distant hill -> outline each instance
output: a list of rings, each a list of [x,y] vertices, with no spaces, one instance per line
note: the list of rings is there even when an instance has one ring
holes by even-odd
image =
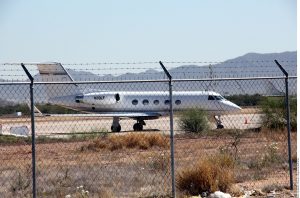
[[[176,67],[168,68],[174,79],[204,79],[227,78],[260,77],[265,77],[284,76],[274,62],[276,58],[288,72],[290,76],[297,76],[297,52],[284,52],[282,53],[271,53],[267,54],[249,53],[239,57],[218,63],[209,64],[201,63],[183,65],[179,63]],[[224,95],[247,94],[278,95],[282,95],[284,91],[284,87],[283,80],[246,80],[242,81],[209,81],[181,82],[174,83],[173,90],[212,90],[220,93]],[[67,69],[75,81],[106,81],[129,80],[145,80],[166,79],[164,72],[151,69],[138,73],[128,73],[116,76],[109,74],[110,75],[99,76],[91,72],[85,71],[76,71]],[[107,90],[124,91],[129,90],[142,91],[150,90],[155,91],[168,90],[168,83],[103,83],[102,84],[82,85],[78,86],[87,93],[90,90]],[[28,101],[29,95],[28,85],[0,85],[0,99],[8,101]],[[35,85],[36,101],[39,102],[44,101],[46,94],[44,85]],[[296,80],[290,80],[290,94],[296,94]],[[67,90],[59,90],[58,88],[55,92],[60,91],[65,94]],[[35,79],[39,82],[40,76],[36,74]],[[171,64],[165,63],[167,68]]]
[[[284,52],[282,53],[271,53],[267,54],[249,53],[245,55],[232,59],[220,63],[209,65],[210,64],[202,65],[179,65],[169,70],[173,77],[174,78],[182,79],[183,78],[212,78],[245,77],[252,77],[275,76],[279,76],[283,75],[273,60],[277,59],[284,67],[289,73],[291,75],[296,75],[297,52]],[[159,71],[151,69],[147,70],[147,71],[139,73],[128,73],[117,76],[109,75],[99,76],[94,74],[90,72],[86,72],[78,71],[68,70],[75,80],[124,80],[155,79],[162,79],[166,78],[163,71]],[[164,65],[168,68],[168,63]]]

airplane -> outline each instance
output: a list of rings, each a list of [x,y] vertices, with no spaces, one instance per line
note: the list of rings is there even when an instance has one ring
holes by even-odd
[[[59,63],[42,63],[37,65],[42,82],[50,82],[44,85],[47,93],[47,103],[53,104],[80,111],[92,114],[95,114],[100,117],[112,117],[111,132],[121,132],[120,118],[128,118],[136,120],[136,122],[133,126],[133,131],[142,131],[146,120],[158,119],[159,117],[169,115],[169,106],[170,104],[168,91],[130,91],[86,90],[81,90],[77,83],[72,83],[74,80],[65,68]],[[240,107],[221,96],[220,94],[213,91],[173,91],[173,111],[181,111],[189,109],[198,108],[213,114],[216,121],[217,129],[224,128],[221,121],[221,115],[230,112],[241,111]],[[70,82],[67,84],[58,84],[54,82]]]

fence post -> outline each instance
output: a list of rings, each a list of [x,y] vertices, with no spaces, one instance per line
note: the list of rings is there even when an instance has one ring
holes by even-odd
[[[36,165],[35,140],[35,124],[34,105],[34,97],[33,93],[34,85],[34,79],[23,63],[21,63],[21,65],[26,74],[30,80],[30,104],[31,124],[32,142],[32,183],[33,181],[32,188],[32,192],[33,198],[36,198]]]
[[[172,77],[166,68],[160,60],[159,62],[160,64],[165,73],[169,79],[169,98],[170,104],[169,102],[170,116],[170,138],[171,156],[171,170],[172,188],[172,197],[175,198],[176,196],[175,176],[175,167],[174,148],[174,136],[173,111],[173,100],[172,81]]]
[[[285,97],[286,115],[287,122],[288,136],[288,150],[289,164],[290,182],[290,190],[293,190],[293,168],[292,164],[291,149],[291,134],[290,117],[290,108],[289,101],[288,84],[288,78],[289,78],[288,74],[285,69],[281,66],[277,60],[274,60],[277,65],[284,74],[285,76],[285,89],[286,89],[285,93]]]

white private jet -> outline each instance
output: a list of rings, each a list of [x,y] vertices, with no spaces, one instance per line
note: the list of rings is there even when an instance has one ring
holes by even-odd
[[[169,98],[169,92],[165,91],[92,91],[88,92],[80,90],[77,84],[52,84],[46,84],[45,86],[48,96],[48,103],[62,106],[80,111],[96,114],[100,117],[112,117],[113,121],[110,129],[114,132],[121,131],[120,119],[125,117],[133,119],[137,121],[133,126],[134,131],[139,131],[143,130],[143,126],[146,125],[145,120],[156,119],[169,114],[169,107],[170,103]],[[207,111],[213,114],[216,120],[217,128],[223,128],[220,115],[241,110],[241,108],[235,104],[227,100],[217,93],[212,91],[173,91],[173,110],[178,111],[197,108]],[[57,82],[74,81],[65,68],[59,63],[47,63],[43,64],[38,64],[37,66],[43,82]]]

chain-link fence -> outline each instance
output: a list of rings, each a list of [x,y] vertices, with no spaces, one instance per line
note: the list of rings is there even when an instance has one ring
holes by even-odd
[[[280,192],[291,188],[291,177],[296,186],[296,131],[297,127],[296,118],[296,79],[292,62],[289,72],[291,76],[288,78],[291,136],[291,152],[289,156],[285,97],[286,89],[285,78],[282,73],[267,68],[271,65],[277,67],[274,62],[254,62],[257,67],[265,66],[260,70],[254,69],[254,74],[247,66],[249,76],[237,76],[236,64],[248,64],[240,62],[226,67],[229,73],[224,75],[224,69],[218,62],[205,67],[189,66],[177,67],[171,70],[162,71],[158,63],[139,63],[153,65],[152,70],[146,71],[96,77],[80,70],[66,70],[59,64],[38,64],[38,71],[29,70],[30,75],[34,75],[32,100],[30,92],[30,82],[1,82],[0,87],[1,98],[0,136],[1,140],[0,197],[32,197],[34,188],[38,197],[166,197],[202,194],[204,196],[218,190],[237,196],[254,193],[266,194],[273,191]],[[104,71],[91,67],[90,71]],[[27,69],[37,64],[26,64]],[[181,64],[169,62],[166,66]],[[108,68],[108,72],[115,72],[113,68]],[[16,74],[16,70],[6,70]],[[34,126],[32,123],[31,114],[34,118]]]

